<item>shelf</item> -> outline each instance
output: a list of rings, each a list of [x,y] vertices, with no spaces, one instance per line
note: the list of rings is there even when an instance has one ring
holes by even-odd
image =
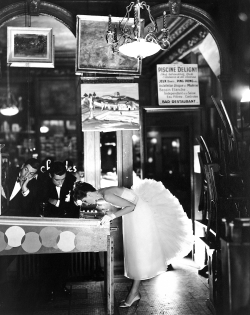
[[[0,135],[3,134],[3,135],[8,134],[35,134],[35,131],[7,131],[3,132],[5,131],[0,131]]]

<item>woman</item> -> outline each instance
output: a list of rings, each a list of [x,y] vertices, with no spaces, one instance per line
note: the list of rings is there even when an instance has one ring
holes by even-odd
[[[96,190],[91,184],[76,181],[73,193],[75,202],[80,206],[82,202],[90,204],[97,204],[99,200],[103,200],[117,207],[117,211],[107,211],[101,222],[102,225],[118,217],[123,216],[123,232],[125,276],[134,280],[130,291],[126,299],[120,303],[120,307],[129,307],[136,301],[140,300],[139,286],[141,281],[152,278],[166,271],[168,263],[175,258],[181,258],[185,256],[192,250],[193,240],[192,225],[177,198],[172,195],[161,183],[150,179],[139,180],[131,189],[120,187],[109,187]]]

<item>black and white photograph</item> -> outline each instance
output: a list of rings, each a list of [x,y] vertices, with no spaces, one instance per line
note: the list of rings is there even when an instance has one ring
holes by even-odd
[[[169,0],[165,1],[155,0],[0,0],[0,315],[250,315],[250,0]]]

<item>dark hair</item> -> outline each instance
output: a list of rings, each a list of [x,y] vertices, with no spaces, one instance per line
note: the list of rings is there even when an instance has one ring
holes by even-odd
[[[73,197],[74,201],[81,200],[86,197],[88,192],[93,192],[97,190],[90,184],[85,182],[77,181],[76,181],[74,185],[73,192]]]
[[[56,162],[52,163],[51,168],[50,166],[49,172],[53,178],[54,175],[58,175],[61,176],[65,174],[66,172],[66,168],[64,164],[65,163],[63,163],[59,161],[54,161]]]
[[[39,169],[40,165],[39,161],[38,160],[34,158],[32,158],[28,159],[27,161],[25,161],[23,166],[29,165],[33,168],[37,170]]]

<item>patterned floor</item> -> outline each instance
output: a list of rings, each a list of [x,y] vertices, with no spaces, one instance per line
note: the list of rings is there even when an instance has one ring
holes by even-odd
[[[122,309],[118,307],[120,301],[126,297],[130,287],[130,281],[122,276],[115,278],[115,315],[130,315],[134,314],[141,315],[210,315],[213,313],[207,308],[206,301],[209,296],[208,283],[207,279],[198,275],[197,269],[193,262],[189,259],[184,259],[173,264],[174,270],[165,273],[153,279],[142,282],[140,291],[142,297],[140,301],[128,309]],[[106,308],[103,293],[103,281],[73,282],[66,285],[71,291],[71,295],[67,298],[58,295],[53,302],[49,302],[45,299],[43,290],[39,284],[33,281],[30,283],[26,283],[21,286],[9,283],[4,289],[3,296],[4,302],[0,309],[0,315],[21,315],[25,314],[32,315],[106,315]]]

